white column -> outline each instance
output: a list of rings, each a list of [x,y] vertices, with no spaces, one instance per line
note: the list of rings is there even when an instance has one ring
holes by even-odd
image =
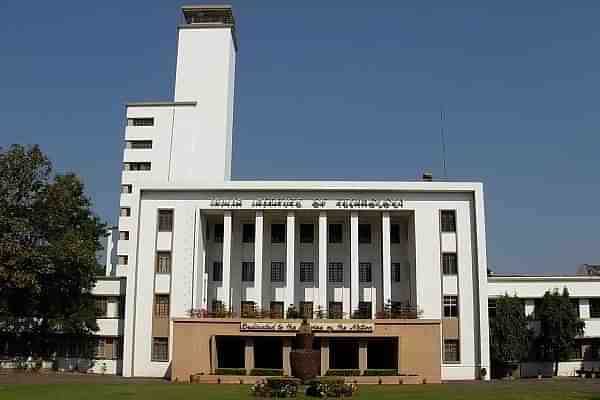
[[[380,311],[383,311],[384,305],[389,301],[391,301],[391,258],[390,219],[390,213],[386,211],[382,213],[382,289],[383,295],[382,304],[380,304]]]
[[[226,308],[233,308],[231,302],[231,259],[232,237],[232,211],[224,211],[223,230],[223,240],[222,265],[223,269],[222,274],[222,285],[224,298],[222,300]]]
[[[290,304],[295,305],[294,297],[295,279],[294,251],[295,247],[295,217],[294,212],[290,211],[287,215],[286,224],[287,229],[286,236],[286,301],[285,308],[289,307]]]
[[[204,215],[202,214],[202,210],[198,210],[196,214],[195,239],[194,262],[194,291],[192,295],[193,296],[192,300],[193,308],[206,308],[205,300],[207,289],[204,284],[205,266],[206,247],[205,234],[205,229],[206,223]]]
[[[358,224],[359,220],[357,211],[352,211],[350,217],[350,240],[351,244],[350,271],[351,269],[350,277],[351,281],[350,294],[350,315],[356,310],[358,309],[360,296],[359,295],[359,255]]]
[[[256,297],[255,301],[258,308],[264,309],[262,290],[262,284],[263,280],[262,276],[263,264],[263,229],[264,223],[263,211],[256,211],[255,222],[255,233],[254,254],[255,274],[254,281],[256,293]]]
[[[319,290],[318,295],[320,308],[324,311],[328,309],[327,294],[327,268],[328,264],[327,259],[327,245],[328,241],[327,234],[327,215],[325,211],[319,213],[318,224],[318,256]]]

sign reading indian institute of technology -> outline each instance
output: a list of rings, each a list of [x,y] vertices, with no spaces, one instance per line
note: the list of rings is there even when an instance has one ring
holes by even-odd
[[[286,198],[270,198],[249,200],[234,198],[230,199],[212,199],[209,204],[211,208],[234,209],[327,209],[396,209],[403,208],[403,199],[355,199],[351,198],[343,199],[315,199],[311,200]]]

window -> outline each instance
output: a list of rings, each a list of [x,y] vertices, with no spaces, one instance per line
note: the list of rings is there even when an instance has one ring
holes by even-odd
[[[270,304],[270,317],[275,319],[279,319],[283,318],[283,302],[278,302],[272,301]]]
[[[128,256],[126,255],[119,255],[118,257],[118,261],[119,265],[128,265]]]
[[[576,313],[577,317],[580,317],[579,304],[579,299],[577,298],[571,298],[570,301],[571,304]]]
[[[372,316],[372,302],[360,301],[359,304],[358,313],[357,317],[363,319],[370,319]]]
[[[401,264],[399,263],[393,263],[391,264],[392,268],[393,278],[394,282],[401,282],[402,278],[401,269]]]
[[[224,230],[224,225],[222,224],[215,224],[214,227],[214,242],[218,243],[222,243],[223,242]]]
[[[491,318],[496,316],[496,310],[497,302],[495,298],[492,298],[488,299],[488,316]]]
[[[119,240],[129,240],[129,232],[127,231],[120,231],[119,234]]]
[[[328,318],[333,319],[339,319],[343,318],[343,303],[341,302],[329,302]]]
[[[242,239],[243,243],[254,243],[255,241],[255,225],[253,224],[243,224],[242,229]]]
[[[161,232],[172,232],[173,228],[173,210],[159,210],[158,213],[158,231]]]
[[[359,282],[363,283],[367,283],[372,281],[372,268],[371,263],[365,262],[359,264]]]
[[[328,266],[328,281],[334,283],[339,283],[343,282],[343,263],[339,262],[331,262]]]
[[[444,339],[444,362],[460,362],[459,351],[459,341],[455,339]]]
[[[117,339],[113,341],[113,359],[121,359],[123,358],[122,351],[122,340],[118,338]]]
[[[161,252],[157,252],[157,256],[156,273],[163,274],[169,274],[171,271],[171,252],[162,251]]]
[[[443,300],[444,316],[446,318],[454,318],[458,317],[458,301],[457,296],[443,296]]]
[[[271,242],[274,243],[284,243],[286,239],[286,225],[284,224],[272,224],[271,227]]]
[[[284,273],[284,266],[283,262],[272,262],[271,265],[271,282],[282,282],[285,280],[283,279]]]
[[[128,207],[121,207],[120,210],[120,216],[123,217],[127,217],[131,216],[131,209]]]
[[[128,194],[132,193],[132,185],[130,184],[125,184],[121,185],[121,193],[124,194]]]
[[[223,271],[223,267],[222,262],[215,261],[214,263],[213,261],[213,273],[212,280],[216,282],[218,282],[222,281]]]
[[[153,361],[168,361],[168,338],[156,338],[156,336],[153,340],[152,353],[152,357],[151,355]]]
[[[443,253],[442,256],[443,274],[446,275],[457,275],[457,257],[456,253]]]
[[[242,281],[245,282],[253,282],[254,280],[254,262],[242,262]]]
[[[211,305],[211,309],[213,313],[221,313],[225,312],[225,307],[223,301],[219,300],[213,300]]]
[[[152,149],[152,140],[128,140],[126,143],[126,148],[131,149]]]
[[[442,232],[456,232],[456,215],[454,210],[442,210],[441,213],[441,228]]]
[[[328,242],[331,243],[342,243],[343,239],[343,225],[341,224],[329,224],[328,235]]]
[[[371,242],[371,225],[369,224],[359,224],[358,227],[358,231],[359,243],[366,244],[372,243]]]
[[[314,280],[314,263],[312,262],[301,262],[300,265],[300,282],[313,282]]]
[[[151,169],[151,163],[149,162],[125,162],[124,165],[124,170],[127,171],[150,171]]]
[[[127,121],[127,126],[153,126],[154,124],[154,118],[150,117],[145,117],[147,118],[128,118]]]
[[[154,314],[154,316],[164,318],[169,316],[169,295],[166,295],[163,294],[159,295],[155,295]]]
[[[100,359],[102,359],[106,357],[106,342],[105,338],[98,338],[96,341],[95,358]]]
[[[301,224],[300,227],[300,243],[313,243],[314,241],[314,225],[312,224]]]
[[[589,300],[590,308],[590,318],[600,318],[600,298],[594,298]]]
[[[241,304],[241,317],[244,318],[251,318],[256,316],[256,303],[253,301],[242,301]]]
[[[312,319],[313,315],[313,302],[309,301],[301,301],[300,304],[300,317],[303,318],[308,319]]]
[[[95,300],[96,316],[101,317],[103,317],[107,315],[107,299],[106,297],[102,297],[98,296],[100,297],[95,297]]]
[[[400,225],[398,224],[391,224],[390,229],[390,242],[393,243],[400,243]]]

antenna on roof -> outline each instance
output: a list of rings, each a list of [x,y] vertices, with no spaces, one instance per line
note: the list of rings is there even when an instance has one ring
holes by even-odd
[[[444,179],[447,179],[447,175],[446,154],[445,129],[445,113],[443,105],[442,104],[440,111],[440,119],[441,123],[440,134],[441,138],[442,156],[443,175]]]

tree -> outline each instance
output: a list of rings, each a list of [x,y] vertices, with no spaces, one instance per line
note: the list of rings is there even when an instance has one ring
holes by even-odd
[[[522,300],[515,296],[505,295],[496,299],[496,303],[495,314],[490,316],[490,350],[492,361],[500,365],[505,367],[519,363],[526,358],[528,351],[528,346],[531,335]]]
[[[47,355],[49,349],[48,344],[56,334],[68,335],[85,338],[97,329],[95,318],[95,305],[91,294],[97,269],[96,253],[101,247],[100,238],[105,235],[106,227],[92,211],[90,199],[85,195],[83,184],[75,174],[53,175],[51,163],[38,146],[25,147],[20,145],[13,145],[7,150],[0,149],[0,333],[14,341],[25,343],[31,352]]]
[[[536,312],[536,318],[540,323],[540,332],[538,338],[539,343],[543,350],[546,359],[554,362],[554,375],[557,375],[559,361],[567,359],[571,351],[574,347],[576,337],[583,335],[583,331],[585,324],[579,317],[575,308],[570,301],[568,290],[564,288],[562,294],[555,290],[553,292],[547,291],[539,304],[539,308]]]

